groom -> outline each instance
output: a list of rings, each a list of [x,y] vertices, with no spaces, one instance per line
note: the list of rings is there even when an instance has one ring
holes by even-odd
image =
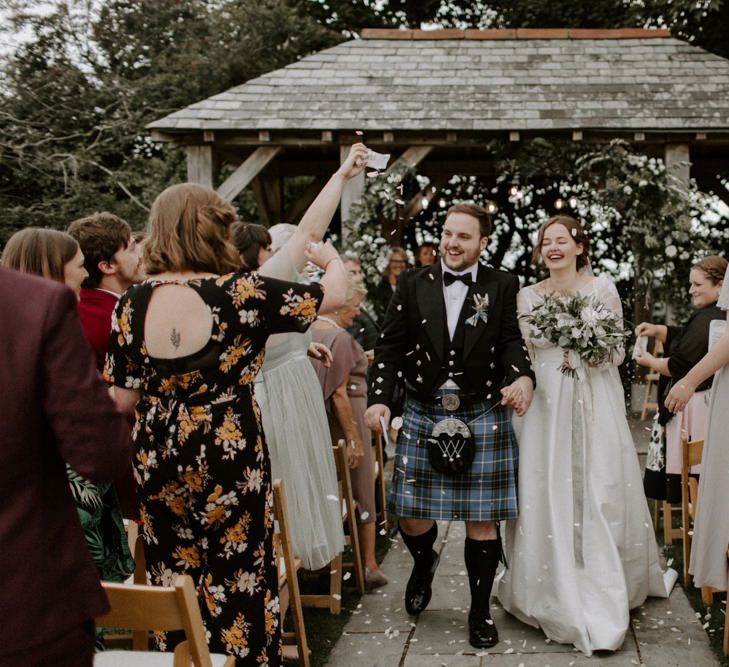
[[[496,645],[499,636],[490,616],[489,597],[502,549],[496,522],[517,518],[518,449],[507,406],[522,416],[531,402],[535,379],[518,326],[515,297],[520,286],[515,276],[478,264],[479,256],[486,247],[491,227],[490,214],[480,205],[462,203],[449,208],[440,245],[441,259],[434,265],[402,273],[385,318],[372,369],[366,423],[372,429],[381,431],[381,419],[388,427],[391,414],[390,398],[397,382],[404,381],[407,396],[395,457],[389,509],[400,517],[400,533],[415,562],[405,593],[406,610],[414,616],[424,610],[431,599],[431,585],[440,557],[433,549],[437,536],[437,519],[466,521],[465,560],[470,585],[469,642],[478,649]]]

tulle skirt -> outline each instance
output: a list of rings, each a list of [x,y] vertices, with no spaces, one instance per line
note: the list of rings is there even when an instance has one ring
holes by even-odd
[[[305,569],[319,569],[331,561],[343,548],[343,533],[336,473],[328,424],[320,385],[315,372],[304,352],[296,351],[265,365],[256,383],[256,398],[261,408],[263,423],[271,458],[272,476],[284,481],[293,551],[300,558]]]

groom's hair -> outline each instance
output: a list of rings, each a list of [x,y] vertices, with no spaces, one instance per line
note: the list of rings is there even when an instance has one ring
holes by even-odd
[[[447,210],[446,218],[453,213],[461,213],[469,215],[477,219],[479,223],[480,233],[481,238],[490,236],[492,229],[492,216],[486,208],[474,203],[460,203],[452,206]]]
[[[589,240],[579,222],[575,219],[566,215],[557,215],[550,218],[539,228],[537,240],[532,255],[532,264],[536,266],[541,262],[541,253],[544,236],[546,229],[554,224],[561,224],[566,228],[572,237],[576,244],[581,244],[584,252],[576,257],[576,269],[579,271],[590,264],[589,254],[590,248]]]

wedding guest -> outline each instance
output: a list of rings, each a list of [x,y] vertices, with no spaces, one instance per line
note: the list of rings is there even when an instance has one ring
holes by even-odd
[[[337,500],[338,494],[336,471],[331,449],[325,408],[316,374],[307,358],[307,353],[330,364],[331,353],[325,346],[313,343],[311,332],[271,335],[266,345],[266,357],[256,381],[255,391],[269,448],[273,477],[284,480],[290,517],[292,549],[307,570],[317,570],[331,562],[344,548],[341,509]],[[367,150],[363,144],[355,144],[344,162],[332,176],[296,226],[283,224],[274,225],[269,232],[256,226],[241,225],[234,230],[235,245],[247,268],[259,270],[260,275],[298,282],[309,282],[303,274],[308,259],[343,286],[346,278],[343,265],[332,245],[320,243],[339,203],[344,184],[365,169]],[[346,294],[342,287],[339,299],[329,298],[327,310],[342,306]]]
[[[84,266],[89,274],[82,285],[78,310],[82,328],[94,351],[99,371],[103,370],[111,328],[111,317],[120,296],[132,285],[141,282],[145,277],[142,265],[141,246],[137,242],[128,223],[112,213],[101,212],[73,221],[68,228],[68,233],[76,239],[84,255]],[[123,518],[138,520],[139,516],[133,472],[130,459],[127,473],[116,482],[115,488]],[[77,496],[77,503],[91,515],[107,506],[118,504],[110,497],[109,490],[84,486],[81,479],[75,481],[83,493]],[[107,581],[124,581],[127,577],[125,571],[103,577]],[[100,524],[101,518],[94,523]]]
[[[703,358],[679,381],[674,384],[665,401],[666,407],[675,413],[685,409],[695,391],[715,373],[710,397],[708,426],[706,432],[702,460],[703,471],[700,482],[689,569],[696,587],[711,587],[725,592],[727,584],[727,564],[726,551],[729,540],[729,449],[726,442],[729,428],[729,323],[723,333]],[[725,275],[717,306],[726,312],[729,321],[729,268]]]
[[[108,481],[96,483],[83,476],[79,471],[68,465],[67,470],[69,487],[76,504],[79,518],[91,553],[102,580],[124,582],[134,570],[134,562],[129,549],[118,498],[114,485]],[[3,254],[3,265],[29,273],[36,273],[65,284],[78,298],[82,283],[88,276],[84,256],[76,240],[67,233],[46,229],[28,228],[17,233],[10,238]],[[97,649],[103,650],[103,634],[100,629],[97,633]],[[111,312],[106,326],[111,326]],[[121,470],[117,478],[124,477]]]
[[[387,264],[383,273],[381,282],[377,287],[375,295],[375,304],[376,313],[379,322],[383,322],[389,305],[395,290],[399,276],[408,266],[408,258],[405,250],[399,247],[392,247],[390,251]]]
[[[724,319],[724,312],[716,306],[728,261],[718,256],[710,256],[699,261],[691,268],[689,295],[696,311],[683,328],[643,322],[635,330],[636,335],[654,337],[664,343],[665,355],[659,358],[647,352],[635,359],[638,364],[660,373],[657,395],[658,409],[653,428],[646,464],[644,479],[645,492],[648,497],[676,504],[681,502],[682,435],[692,440],[703,440],[709,415],[708,402],[712,378],[708,378],[700,385],[685,408],[674,416],[665,406],[664,401],[672,385],[678,382],[708,351],[710,325],[713,320]]]
[[[622,646],[630,621],[630,610],[642,604],[648,595],[667,596],[648,507],[642,492],[639,463],[626,416],[622,386],[617,367],[624,361],[623,346],[617,347],[603,363],[592,366],[550,342],[549,337],[528,324],[525,319],[547,297],[582,297],[584,317],[597,317],[602,308],[612,312],[622,321],[622,306],[615,285],[604,275],[595,277],[588,271],[590,242],[581,225],[571,217],[561,215],[550,218],[540,227],[532,262],[546,266],[548,278],[518,291],[517,304],[522,330],[536,375],[536,392],[527,415],[513,419],[520,450],[519,481],[520,518],[506,525],[506,557],[509,564],[497,583],[497,595],[504,609],[525,623],[540,628],[550,640],[573,645],[587,655],[597,650],[617,650]],[[562,372],[563,364],[574,373]]]
[[[0,401],[4,409],[0,427],[0,570],[5,574],[0,594],[0,666],[29,667],[40,665],[92,667],[94,648],[94,618],[107,612],[108,605],[80,526],[67,480],[66,465],[70,465],[86,478],[99,483],[112,481],[130,458],[128,425],[115,408],[95,368],[92,355],[79,325],[75,298],[58,278],[53,282],[0,267]],[[43,266],[34,258],[24,257],[23,267]],[[58,251],[44,238],[50,255]]]
[[[154,585],[171,585],[176,574],[191,574],[199,592],[201,611],[212,650],[255,664],[281,665],[277,564],[273,548],[273,526],[270,464],[259,412],[253,396],[253,383],[263,361],[266,339],[273,333],[305,330],[331,295],[336,296],[341,275],[324,275],[320,285],[301,285],[240,271],[240,258],[229,237],[236,216],[233,207],[207,186],[187,183],[166,188],[151,206],[148,237],[144,245],[144,264],[150,278],[126,291],[116,308],[105,372],[119,404],[129,411],[136,405],[135,463],[148,577]],[[159,632],[158,645],[171,647],[176,640]]]
[[[438,255],[437,252],[437,244],[432,242],[422,242],[417,248],[415,254],[415,263],[416,267],[431,266],[436,260]]]
[[[518,278],[478,263],[492,229],[489,212],[477,204],[459,203],[448,209],[440,245],[441,262],[402,274],[384,323],[382,337],[376,348],[366,416],[367,426],[378,431],[389,426],[395,385],[405,380],[406,402],[394,460],[394,469],[389,498],[390,510],[399,517],[400,533],[415,562],[405,590],[405,608],[410,615],[420,614],[430,602],[439,555],[433,548],[437,539],[437,520],[466,522],[464,555],[471,597],[468,619],[470,645],[480,649],[492,647],[498,642],[498,633],[490,613],[490,593],[502,551],[496,523],[518,515],[517,488],[518,445],[511,428],[507,406],[522,414],[531,402],[534,378],[519,330],[516,309]]]
[[[312,360],[324,397],[327,412],[331,442],[336,445],[340,439],[345,440],[348,463],[351,473],[353,493],[358,509],[357,522],[359,540],[365,572],[365,584],[370,589],[388,584],[387,579],[378,566],[375,555],[376,521],[374,466],[371,443],[371,435],[364,418],[367,391],[366,374],[368,363],[363,350],[347,331],[357,313],[364,289],[352,277],[347,280],[347,299],[343,306],[325,315],[319,315],[312,328],[313,340],[325,345],[332,351],[333,361],[329,367],[316,360]]]
[[[370,366],[374,357],[374,348],[379,337],[379,329],[372,315],[360,304],[359,312],[355,317],[351,326],[347,328],[347,331],[364,350]],[[362,271],[360,260],[357,258],[350,255],[344,257],[345,267],[349,275],[353,277],[358,283],[364,284],[364,275]]]
[[[51,229],[28,227],[13,234],[7,242],[2,257],[2,265],[23,272],[37,275],[63,283],[72,291],[78,300],[80,297],[81,285],[88,275],[84,265],[84,256],[77,242],[67,233]]]
[[[111,316],[120,296],[131,286],[144,280],[145,275],[142,266],[141,248],[133,237],[131,229],[127,222],[109,212],[101,212],[73,221],[66,230],[78,243],[84,255],[84,266],[88,275],[82,285],[78,310],[82,326],[95,353],[99,370],[103,369],[111,327]]]

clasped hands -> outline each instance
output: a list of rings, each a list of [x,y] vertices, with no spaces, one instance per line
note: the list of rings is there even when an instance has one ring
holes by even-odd
[[[529,377],[521,376],[516,379],[513,383],[501,389],[502,398],[501,403],[502,405],[513,408],[516,416],[523,416],[527,410],[533,398],[534,388],[533,382]]]

